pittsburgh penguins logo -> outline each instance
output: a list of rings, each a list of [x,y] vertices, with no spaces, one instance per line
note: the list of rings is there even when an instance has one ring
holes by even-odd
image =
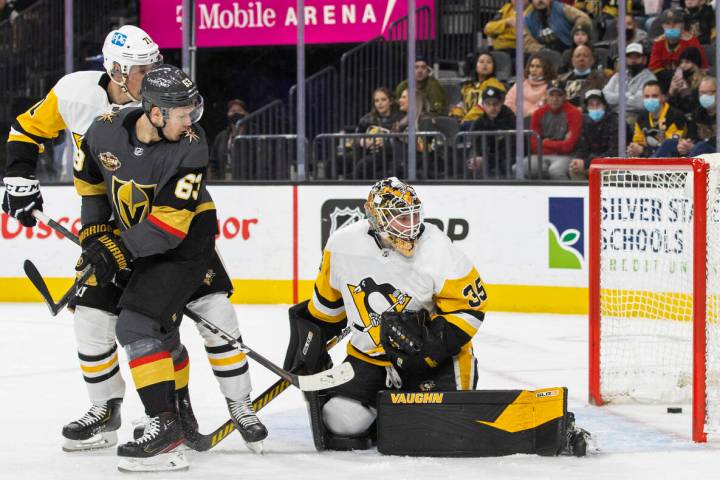
[[[134,180],[126,181],[121,180],[113,176],[112,180],[113,202],[120,221],[121,221],[126,228],[130,228],[146,218],[152,205],[156,185],[141,185],[134,182]]]
[[[355,325],[355,328],[367,333],[371,336],[376,345],[380,345],[380,331],[379,327],[382,312],[393,310],[397,312],[402,312],[413,298],[388,283],[378,285],[372,278],[366,277],[360,281],[357,285],[347,284],[348,287],[363,324],[363,326]]]

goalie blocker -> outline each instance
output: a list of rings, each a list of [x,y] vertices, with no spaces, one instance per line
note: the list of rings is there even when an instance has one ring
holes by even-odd
[[[379,453],[391,455],[458,457],[504,456],[518,453],[551,456],[562,454],[585,456],[590,435],[586,431],[575,427],[574,415],[567,411],[567,388],[556,387],[532,391],[524,390],[486,390],[439,392],[415,392],[383,391],[378,393],[377,444]]]

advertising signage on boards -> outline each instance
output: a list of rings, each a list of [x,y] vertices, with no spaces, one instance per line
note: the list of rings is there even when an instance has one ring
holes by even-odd
[[[296,0],[196,0],[197,47],[294,45],[296,41],[298,14]],[[407,3],[403,0],[305,0],[305,41],[309,44],[352,43],[364,42],[388,33],[388,27],[395,21],[407,15]],[[141,27],[163,48],[180,48],[182,44],[181,32],[182,16],[182,0],[140,0]],[[428,6],[433,13],[434,0],[416,0],[416,8]],[[433,26],[432,15],[430,21]]]

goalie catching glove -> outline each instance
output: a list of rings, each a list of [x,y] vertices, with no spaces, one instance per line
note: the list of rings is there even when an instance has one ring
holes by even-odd
[[[9,215],[15,218],[25,227],[33,227],[38,223],[32,214],[33,209],[42,210],[43,200],[40,192],[38,179],[17,176],[4,178],[5,190],[2,205],[3,211]]]
[[[452,356],[457,354],[462,346],[471,338],[465,334],[458,332],[440,316],[431,319],[428,310],[406,311],[401,312],[389,311],[382,314],[380,329],[380,340],[390,362],[404,371],[411,371],[437,367]]]
[[[79,272],[83,272],[88,268],[94,268],[94,276],[97,284],[102,287],[111,283],[115,274],[121,270],[129,268],[129,265],[133,258],[131,254],[124,245],[121,238],[110,233],[102,233],[93,235],[83,236],[81,232],[83,251],[74,269]],[[92,284],[90,280],[87,284]]]

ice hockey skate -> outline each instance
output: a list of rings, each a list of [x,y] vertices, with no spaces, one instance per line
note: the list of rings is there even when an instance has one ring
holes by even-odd
[[[235,401],[227,399],[228,408],[236,428],[242,436],[248,447],[254,453],[262,454],[263,449],[263,440],[267,437],[268,433],[266,428],[260,421],[253,409],[251,400],[249,395],[240,401]]]
[[[122,399],[117,398],[100,405],[94,405],[79,419],[64,426],[61,433],[65,439],[62,449],[67,452],[91,450],[111,447],[117,444],[117,435],[116,431],[120,428],[121,422],[120,408],[122,403]]]
[[[182,451],[179,451],[184,439],[180,422],[176,413],[162,413],[155,417],[151,417],[150,421],[141,437],[118,447],[118,454],[121,458],[118,464],[118,470],[125,472],[145,472],[183,470],[189,469],[189,465]]]

